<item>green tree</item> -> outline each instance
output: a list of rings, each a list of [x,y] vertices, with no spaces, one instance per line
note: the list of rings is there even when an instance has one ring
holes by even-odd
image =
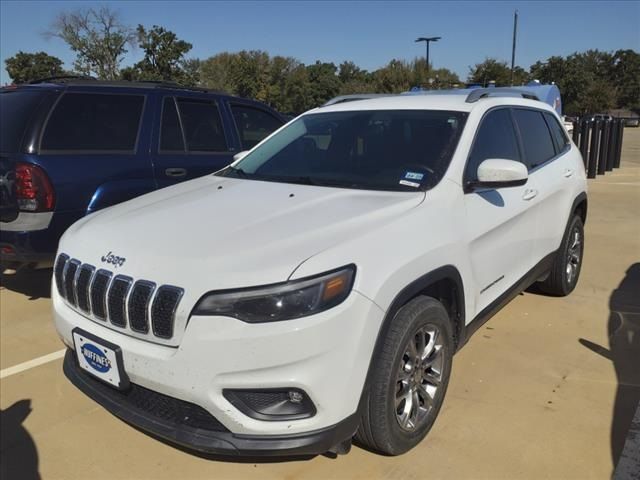
[[[129,27],[121,23],[119,16],[116,12],[105,6],[97,9],[91,8],[61,13],[53,23],[50,30],[45,36],[60,38],[68,44],[72,51],[76,52],[76,59],[74,63],[74,68],[77,72],[87,75],[94,75],[101,79],[113,80],[119,78],[119,67],[122,60],[127,51],[126,46],[132,44],[136,37],[135,32]]]
[[[594,50],[571,54],[565,58],[557,56],[551,57],[544,62],[537,62],[530,67],[531,77],[539,80],[543,83],[554,83],[558,85],[562,95],[564,112],[571,115],[580,115],[605,111],[616,105],[618,96],[617,89],[621,87],[616,83],[615,76],[614,58],[611,54]]]
[[[627,50],[619,50],[614,53],[612,59],[611,80],[615,86],[618,94],[617,102],[617,106],[623,108],[628,108],[640,113],[640,53],[629,49]]]
[[[63,62],[59,58],[49,55],[43,51],[31,53],[20,51],[12,57],[5,59],[6,70],[14,84],[28,83],[30,81],[43,78],[63,75],[65,72],[62,66]]]
[[[485,86],[494,81],[496,86],[511,86],[511,70],[506,62],[502,62],[494,58],[486,58],[484,61],[469,68],[468,82],[473,83],[478,83]],[[529,79],[529,74],[522,68],[517,65],[514,69],[513,85],[521,85],[527,83]]]
[[[460,85],[460,80],[458,75],[446,68],[432,69],[427,70],[426,65],[426,60],[422,58],[416,58],[411,62],[410,67],[413,73],[412,87],[419,87],[429,89],[443,89],[454,88],[454,85]]]
[[[137,26],[137,35],[139,46],[144,52],[144,58],[133,66],[122,71],[122,77],[128,80],[172,81],[187,85],[195,85],[198,80],[197,64],[186,64],[185,55],[192,49],[192,44],[183,40],[178,39],[175,33],[155,24],[151,29],[147,30],[141,25]]]
[[[412,69],[406,62],[399,60],[393,59],[384,67],[373,72],[373,83],[376,93],[398,93],[409,90],[413,86],[414,76]]]
[[[338,95],[340,91],[340,81],[337,75],[337,68],[335,64],[316,61],[315,63],[306,67],[309,82],[312,86],[309,99],[311,107],[316,107],[321,105],[330,99]]]

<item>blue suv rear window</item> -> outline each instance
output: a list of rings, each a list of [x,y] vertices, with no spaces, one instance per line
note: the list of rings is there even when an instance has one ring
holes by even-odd
[[[40,146],[42,151],[122,151],[131,152],[135,149],[145,97],[141,95],[117,94],[73,93],[63,95],[49,118]]]
[[[24,133],[30,119],[47,93],[42,91],[14,89],[16,90],[3,90],[0,94],[0,152],[7,153],[15,153],[19,151]]]

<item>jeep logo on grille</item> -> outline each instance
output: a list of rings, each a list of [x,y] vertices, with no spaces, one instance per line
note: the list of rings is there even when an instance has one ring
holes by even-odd
[[[115,266],[113,267],[119,267],[123,265],[125,263],[126,259],[125,257],[121,257],[114,255],[110,250],[107,254],[101,257],[101,261],[104,263],[111,264]]]

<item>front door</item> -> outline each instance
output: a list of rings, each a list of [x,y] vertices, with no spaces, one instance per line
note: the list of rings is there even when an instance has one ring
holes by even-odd
[[[477,190],[465,194],[464,200],[466,212],[465,234],[470,250],[470,257],[475,289],[475,314],[479,313],[521,278],[533,266],[532,262],[536,223],[536,214],[531,202],[536,196],[535,180],[529,179],[525,185],[517,187]],[[497,158],[521,161],[521,154],[509,108],[502,108],[488,112],[482,120],[468,160],[465,175],[465,182],[477,179],[477,168],[484,159]]]

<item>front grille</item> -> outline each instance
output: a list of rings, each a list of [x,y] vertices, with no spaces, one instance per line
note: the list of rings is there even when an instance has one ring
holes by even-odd
[[[76,286],[76,294],[78,306],[81,309],[86,312],[90,312],[90,296],[89,287],[95,268],[86,264],[80,268],[77,279]]]
[[[110,271],[100,270],[96,274],[91,289],[91,302],[92,312],[94,316],[101,320],[107,320],[106,302],[105,300],[107,289],[112,275]]]
[[[148,333],[149,329],[148,314],[148,309],[151,297],[155,288],[155,284],[144,281],[137,281],[133,288],[129,302],[129,317],[132,330],[142,333]]]
[[[66,254],[60,254],[55,264],[54,270],[54,274],[57,287],[59,293],[61,297],[66,297],[65,288],[63,278],[64,269],[69,258]]]
[[[117,275],[114,279],[109,290],[107,299],[109,319],[111,323],[122,328],[126,326],[126,297],[132,282],[132,278],[119,275]]]
[[[67,262],[66,267],[63,272],[64,278],[63,282],[65,291],[65,296],[68,302],[74,306],[76,305],[75,284],[75,278],[78,268],[81,263],[74,259]]]
[[[135,280],[130,277],[122,275],[113,276],[112,272],[102,269],[97,270],[93,265],[85,264],[64,254],[60,254],[55,262],[54,273],[56,285],[61,296],[73,307],[83,311],[95,319],[105,321],[122,328],[129,328],[136,333],[149,334],[150,328],[155,337],[169,339],[173,337],[176,312],[184,291],[180,288],[169,285],[162,285],[156,289],[156,284],[146,280]]]
[[[152,305],[152,311],[153,333],[157,336],[163,338],[171,338],[173,334],[173,318],[178,304],[183,293],[183,290],[177,287],[165,285],[159,288]]]

